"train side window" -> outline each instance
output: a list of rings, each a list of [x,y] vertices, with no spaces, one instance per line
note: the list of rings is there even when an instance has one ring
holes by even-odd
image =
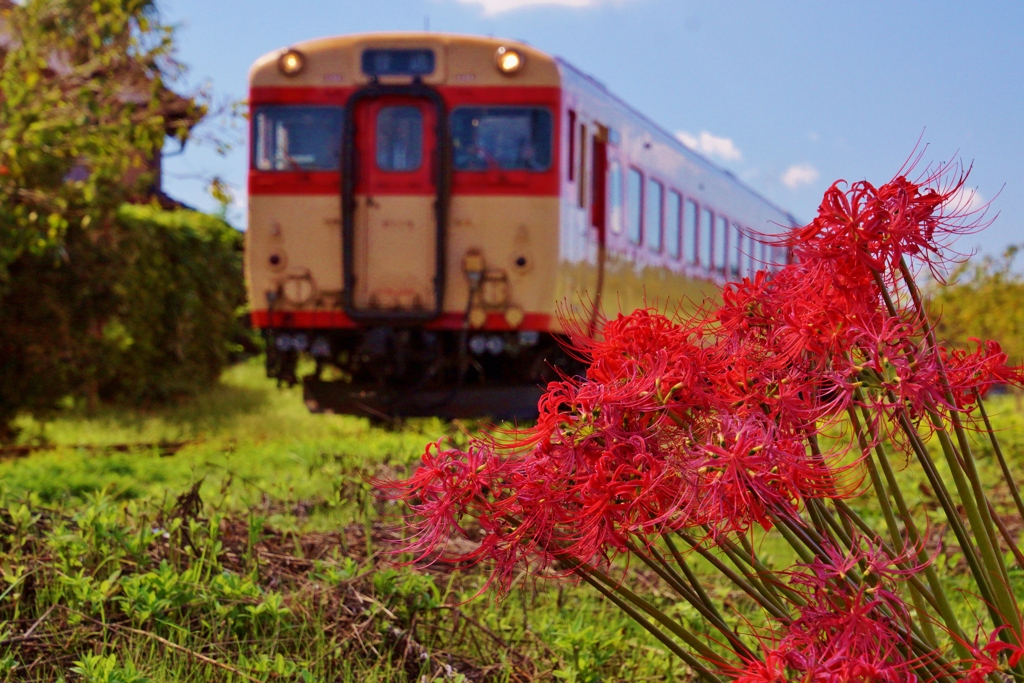
[[[627,212],[627,226],[629,241],[640,245],[642,236],[642,222],[643,206],[642,202],[643,184],[643,175],[637,168],[630,168],[628,173],[626,206]]]
[[[712,250],[713,238],[714,214],[710,209],[704,208],[701,213],[698,243],[699,245],[700,263],[705,269],[710,270],[713,268]]]
[[[714,240],[714,268],[725,275],[728,271],[727,262],[727,258],[729,246],[728,241],[728,219],[724,216],[719,215],[715,223]]]
[[[579,208],[585,208],[587,198],[586,185],[587,171],[587,155],[588,129],[586,125],[581,123],[579,127],[579,145],[578,204]]]
[[[576,118],[576,114],[574,110],[568,110],[568,146],[567,167],[568,179],[570,182],[574,180],[575,166],[576,161],[575,150]]]
[[[757,269],[760,270],[768,270],[768,245],[764,242],[760,242],[759,245]]]
[[[698,231],[699,217],[699,208],[696,202],[691,199],[687,199],[685,203],[682,234],[683,242],[683,251],[684,261],[689,264],[699,264],[698,252],[699,230]]]
[[[652,178],[648,180],[646,199],[645,231],[647,246],[654,252],[661,252],[662,238],[664,226],[663,205],[664,187],[662,183]]]
[[[617,161],[611,161],[609,169],[608,196],[609,224],[612,232],[618,234],[622,232],[622,225],[623,221],[622,210],[622,174],[620,166]]]
[[[682,196],[676,191],[672,190],[669,193],[665,211],[665,225],[666,229],[665,236],[666,248],[669,255],[675,259],[679,259],[681,255],[681,229],[682,207]]]
[[[738,223],[733,223],[732,227],[730,243],[731,247],[731,270],[733,277],[741,277],[746,274],[743,271],[743,263],[747,242]]]
[[[422,163],[423,149],[423,115],[417,106],[389,106],[381,108],[377,116],[376,127],[376,159],[378,168],[383,171],[392,171],[405,172],[417,170]]]

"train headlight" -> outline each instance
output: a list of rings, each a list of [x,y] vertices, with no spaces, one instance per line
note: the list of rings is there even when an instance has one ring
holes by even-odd
[[[511,75],[517,72],[523,67],[524,61],[524,56],[518,51],[514,49],[503,47],[499,47],[495,54],[496,63],[499,70],[504,74]]]
[[[305,67],[305,56],[297,50],[290,49],[281,54],[278,61],[279,70],[286,76],[294,76],[300,73]]]

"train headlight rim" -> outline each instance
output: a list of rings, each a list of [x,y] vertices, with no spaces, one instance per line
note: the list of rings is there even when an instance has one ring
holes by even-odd
[[[306,63],[306,59],[304,54],[298,50],[291,48],[283,52],[278,59],[278,67],[282,74],[289,77],[296,76],[304,70]]]
[[[521,51],[503,46],[497,49],[495,53],[495,60],[498,71],[505,75],[513,75],[521,70],[525,62],[525,58]]]

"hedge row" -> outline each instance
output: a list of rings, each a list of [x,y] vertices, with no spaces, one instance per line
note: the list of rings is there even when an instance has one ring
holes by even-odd
[[[71,230],[59,254],[24,256],[10,266],[8,281],[0,285],[0,438],[12,434],[6,427],[18,412],[44,413],[67,401],[153,403],[187,395],[216,380],[243,332],[238,316],[244,301],[241,234],[217,217],[186,210],[165,211],[153,206],[123,205],[114,223],[103,229]]]

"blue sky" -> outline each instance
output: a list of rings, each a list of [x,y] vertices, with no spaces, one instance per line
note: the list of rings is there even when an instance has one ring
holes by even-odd
[[[612,91],[804,221],[811,219],[824,190],[835,179],[886,181],[899,169],[921,138],[927,162],[958,160],[973,165],[967,201],[988,202],[1000,216],[987,231],[964,239],[961,247],[995,254],[1024,237],[1024,2],[805,1],[571,0],[161,0],[163,19],[179,26],[179,58],[190,67],[184,88],[207,83],[219,101],[245,99],[248,66],[263,53],[314,37],[385,30],[423,30],[489,35],[519,39],[565,58],[606,84]],[[231,218],[244,228],[245,144],[220,157],[211,145],[195,144],[165,161],[165,188],[171,195],[200,208],[214,207],[205,186],[215,174],[230,183],[238,194]]]

